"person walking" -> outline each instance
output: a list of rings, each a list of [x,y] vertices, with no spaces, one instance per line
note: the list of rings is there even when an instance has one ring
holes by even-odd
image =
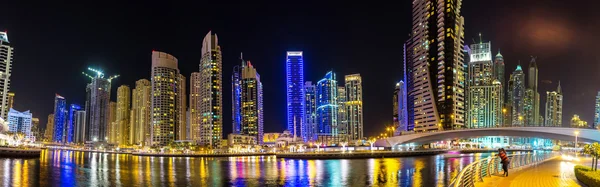
[[[499,153],[497,154],[501,159],[502,166],[504,173],[503,175],[507,177],[508,175],[508,167],[510,162],[506,152],[503,148],[501,148],[497,150]]]

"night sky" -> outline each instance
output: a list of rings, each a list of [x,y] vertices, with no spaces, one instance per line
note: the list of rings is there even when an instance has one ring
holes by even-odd
[[[123,84],[133,87],[136,80],[150,77],[151,51],[157,50],[169,53],[178,58],[180,71],[188,78],[192,72],[198,71],[203,38],[210,29],[218,35],[223,54],[224,128],[225,134],[231,132],[231,74],[233,66],[239,63],[239,52],[257,68],[264,86],[265,132],[279,132],[284,130],[286,118],[285,77],[285,50],[304,50],[305,80],[318,81],[328,70],[335,70],[341,86],[345,74],[360,73],[363,81],[365,135],[373,135],[392,122],[392,96],[395,83],[402,79],[402,45],[408,37],[411,25],[411,1],[403,0],[393,4],[374,3],[350,5],[345,3],[243,4],[178,4],[165,2],[76,4],[44,3],[34,5],[19,1],[4,2],[0,15],[0,30],[7,30],[15,52],[11,81],[11,91],[16,93],[14,106],[18,110],[31,110],[40,120],[41,126],[45,126],[48,114],[52,113],[55,92],[66,97],[68,103],[84,104],[85,87],[89,79],[80,74],[88,67],[103,69],[108,75],[121,74],[113,83],[112,101],[116,101],[116,88]],[[538,91],[542,97],[540,111],[544,112],[546,91],[555,90],[557,81],[561,80],[564,96],[563,125],[567,125],[573,114],[579,114],[591,124],[593,117],[595,95],[600,88],[598,43],[600,30],[600,13],[595,9],[599,3],[594,1],[569,1],[543,2],[532,0],[464,0],[462,9],[466,30],[465,44],[471,44],[480,31],[485,41],[491,40],[494,56],[499,47],[505,57],[507,77],[514,70],[519,60],[525,69],[529,63],[529,55],[538,56],[540,86]]]

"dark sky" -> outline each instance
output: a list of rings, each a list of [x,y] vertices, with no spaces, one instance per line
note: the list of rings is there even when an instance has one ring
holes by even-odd
[[[306,80],[318,80],[328,71],[333,69],[338,75],[338,81],[343,82],[343,74],[360,73],[363,79],[365,135],[372,135],[391,122],[394,83],[402,78],[402,44],[407,38],[411,25],[411,1],[399,1],[395,4],[383,4],[373,3],[352,5],[343,3],[247,4],[179,4],[166,2],[73,4],[47,3],[36,4],[12,1],[4,3],[0,15],[0,30],[7,30],[12,45],[16,48],[10,90],[16,93],[15,108],[19,110],[31,110],[44,127],[48,116],[53,111],[54,93],[64,95],[69,103],[83,104],[87,78],[80,74],[89,66],[101,69],[108,74],[121,74],[119,78],[113,81],[113,94],[119,85],[125,84],[133,86],[136,80],[150,77],[151,50],[165,51],[179,58],[179,68],[186,77],[198,70],[202,39],[210,29],[217,34],[223,51],[224,77],[224,133],[231,132],[231,96],[230,88],[232,67],[238,63],[239,52],[258,69],[265,89],[265,132],[284,131],[285,121],[285,50],[304,50]],[[512,72],[520,59],[525,69],[531,55],[538,56],[539,80],[550,80],[551,84],[540,82],[541,112],[545,101],[545,92],[556,87],[556,82],[560,79],[565,93],[563,124],[576,113],[592,124],[594,100],[600,79],[597,46],[600,30],[600,13],[594,9],[599,3],[594,1],[571,3],[565,1],[547,2],[528,0],[496,0],[486,1],[464,0],[462,13],[466,21],[466,43],[470,44],[480,31],[485,40],[491,40],[494,54],[500,47],[507,63],[507,74]]]

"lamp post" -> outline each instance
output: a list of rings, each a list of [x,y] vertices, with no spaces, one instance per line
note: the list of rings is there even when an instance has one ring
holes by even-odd
[[[579,131],[576,131],[574,132],[575,136],[575,148],[577,148],[578,138]]]

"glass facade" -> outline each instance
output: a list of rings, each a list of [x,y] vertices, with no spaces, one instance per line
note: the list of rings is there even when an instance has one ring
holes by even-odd
[[[66,107],[66,99],[60,95],[56,95],[55,97],[54,114],[54,130],[53,141],[55,142],[59,142],[64,143],[67,139],[66,134],[67,136],[66,127],[67,110]]]
[[[66,143],[75,143],[75,132],[78,131],[83,130],[77,128],[78,126],[76,123],[76,116],[78,111],[82,111],[82,107],[76,104],[71,104],[69,108],[69,116],[67,128],[67,133]]]
[[[316,86],[316,90],[317,120],[317,133],[318,139],[326,145],[337,143],[338,131],[338,112],[337,93],[338,89],[337,84],[335,73],[330,71],[326,74],[324,78],[317,82]]]
[[[287,130],[290,130],[290,133],[294,135],[300,135],[302,127],[301,128],[302,121],[305,117],[304,116],[304,91],[303,86],[304,82],[303,67],[303,51],[288,51],[286,59],[286,76],[287,88],[286,92],[287,94]]]

